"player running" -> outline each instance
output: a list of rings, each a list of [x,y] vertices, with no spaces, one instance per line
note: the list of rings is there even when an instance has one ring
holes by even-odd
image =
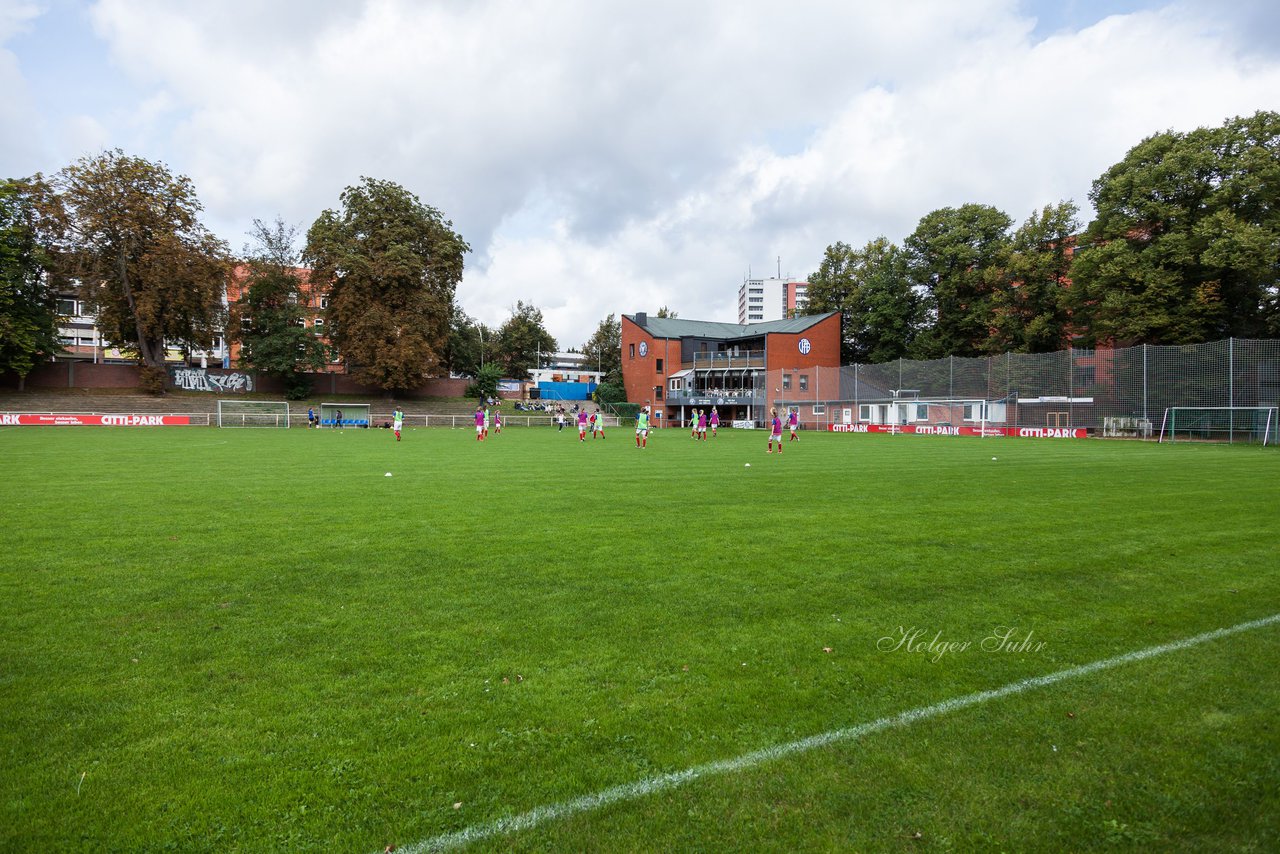
[[[585,408],[579,410],[577,417],[577,422],[580,442],[585,442],[585,438],[587,430],[588,420],[588,415]]]
[[[789,412],[788,422],[790,433],[789,441],[798,441],[798,437],[797,433],[798,427],[798,407],[792,407]]]
[[[647,438],[649,431],[649,410],[647,406],[641,409],[637,415],[636,420],[636,446],[639,448],[647,448]]]
[[[393,430],[397,442],[401,441],[401,435],[403,426],[404,414],[401,408],[397,407],[393,414]]]
[[[783,451],[781,438],[782,432],[782,421],[779,417],[776,408],[771,409],[772,421],[768,453],[773,453],[773,444],[776,440],[778,447],[778,453],[781,455]]]

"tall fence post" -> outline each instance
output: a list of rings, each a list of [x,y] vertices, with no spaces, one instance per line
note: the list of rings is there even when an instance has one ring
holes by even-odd
[[[1142,411],[1144,423],[1149,421],[1148,406],[1148,370],[1147,366],[1148,350],[1148,346],[1144,343],[1142,347]]]
[[[1228,407],[1234,407],[1234,338],[1230,336],[1228,340],[1229,368],[1229,392]],[[1227,413],[1229,425],[1229,443],[1233,445],[1234,431],[1234,412],[1229,409]]]
[[[1069,344],[1068,351],[1067,367],[1068,379],[1068,427],[1074,427],[1074,386],[1073,381],[1074,353],[1074,347]]]

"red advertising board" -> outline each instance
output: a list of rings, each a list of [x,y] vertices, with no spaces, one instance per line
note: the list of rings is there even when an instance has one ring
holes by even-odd
[[[0,414],[0,426],[188,426],[192,423],[189,415],[157,415],[145,414],[141,415],[119,414],[102,415],[94,414]]]
[[[830,432],[972,436],[1004,436],[1034,438],[1087,438],[1087,428],[1015,427],[984,427],[925,425],[837,424],[827,426]]]

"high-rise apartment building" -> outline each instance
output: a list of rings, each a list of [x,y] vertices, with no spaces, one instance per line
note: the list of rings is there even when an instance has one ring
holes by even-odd
[[[785,319],[805,314],[807,307],[807,283],[793,278],[746,279],[739,290],[738,309],[738,323],[744,324]]]

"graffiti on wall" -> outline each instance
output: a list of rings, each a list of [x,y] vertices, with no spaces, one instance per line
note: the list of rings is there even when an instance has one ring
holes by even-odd
[[[189,391],[217,392],[221,393],[232,392],[252,392],[254,388],[253,377],[249,374],[237,372],[223,373],[213,373],[203,368],[174,368],[172,374],[174,387]]]

